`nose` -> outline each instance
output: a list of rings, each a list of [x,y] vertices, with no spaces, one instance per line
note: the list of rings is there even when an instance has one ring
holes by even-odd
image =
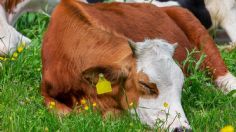
[[[192,129],[186,129],[182,127],[177,127],[179,128],[175,128],[173,132],[192,132]]]

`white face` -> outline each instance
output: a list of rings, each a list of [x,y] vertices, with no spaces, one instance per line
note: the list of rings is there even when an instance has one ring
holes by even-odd
[[[139,103],[136,109],[138,115],[143,123],[145,123],[152,127],[158,126],[157,124],[158,120],[162,120],[165,122],[164,127],[167,128],[170,124],[170,130],[181,127],[190,128],[188,122],[181,105],[181,93],[184,80],[184,76],[182,71],[172,58],[172,56],[177,45],[177,44],[172,45],[167,42],[163,40],[157,39],[152,40],[146,40],[143,42],[138,42],[135,47],[136,47],[135,53],[137,57],[137,68],[138,72],[143,72],[148,76],[151,83],[155,83],[157,88],[158,88],[159,94],[157,98],[150,98],[150,99],[139,97]],[[163,103],[168,103],[168,107],[164,107]],[[166,121],[167,116],[166,113],[169,109],[169,115]]]

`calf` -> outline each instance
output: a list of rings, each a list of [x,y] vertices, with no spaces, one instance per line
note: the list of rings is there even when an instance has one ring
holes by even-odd
[[[0,40],[0,56],[4,56],[7,54],[14,52],[17,47],[19,43],[24,42],[28,45],[30,43],[30,39],[29,39],[18,32],[16,30],[13,26],[16,21],[21,14],[28,11],[43,11],[49,13],[51,12],[54,7],[60,0],[0,0]]]
[[[55,107],[58,112],[67,113],[80,104],[80,100],[84,98],[92,102],[96,102],[102,114],[106,115],[111,112],[118,113],[129,108],[129,103],[134,103],[137,107],[130,111],[137,114],[143,123],[147,124],[154,127],[158,118],[161,120],[166,119],[163,105],[166,101],[169,105],[169,115],[165,125],[166,129],[170,124],[170,129],[174,129],[179,130],[181,127],[190,128],[187,120],[181,105],[181,92],[184,79],[183,74],[172,58],[172,54],[181,65],[186,56],[186,49],[191,50],[195,48],[200,51],[196,56],[197,60],[203,53],[207,56],[202,65],[202,69],[209,67],[217,85],[223,92],[227,93],[236,89],[236,79],[228,70],[223,61],[218,50],[208,32],[192,14],[186,10],[179,7],[175,7],[159,8],[150,4],[124,3],[99,3],[90,5],[72,0],[62,0],[53,13],[51,19],[48,29],[44,37],[42,52],[42,56],[43,72],[41,89],[46,105],[49,106],[51,102],[55,102]],[[111,82],[112,92],[101,94],[97,94],[95,85],[98,81],[98,77],[100,73],[104,74],[105,78]],[[180,114],[179,120],[175,120],[176,113]]]

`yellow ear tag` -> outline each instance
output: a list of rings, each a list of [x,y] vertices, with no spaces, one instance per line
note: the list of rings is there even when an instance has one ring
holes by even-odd
[[[99,79],[97,84],[96,85],[97,94],[102,94],[110,92],[112,92],[111,82],[110,82],[107,80],[106,79],[102,73],[99,74]]]

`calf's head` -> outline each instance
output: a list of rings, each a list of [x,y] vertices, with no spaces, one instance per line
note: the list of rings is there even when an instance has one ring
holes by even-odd
[[[157,125],[164,125],[165,128],[169,127],[170,130],[177,129],[177,130],[186,128],[186,129],[190,128],[186,117],[181,104],[181,93],[184,80],[184,76],[182,71],[172,58],[174,51],[178,44],[171,44],[163,40],[157,39],[153,40],[146,40],[143,42],[138,42],[135,46],[133,43],[137,60],[137,73],[141,73],[145,74],[148,78],[148,83],[154,85],[158,91],[158,96],[149,98],[142,96],[139,97],[138,108],[137,106],[136,111],[142,122],[143,122],[153,127]]]
[[[121,104],[122,109],[128,109],[130,103],[135,103],[137,106],[131,109],[131,113],[135,113],[135,110],[139,117],[144,124],[147,124],[152,127],[158,126],[158,121],[164,121],[164,128],[170,126],[171,131],[176,128],[180,129],[185,128],[190,128],[188,122],[181,105],[181,93],[184,80],[184,75],[179,67],[172,58],[172,56],[177,45],[178,44],[170,44],[163,40],[157,39],[152,40],[146,40],[142,42],[135,43],[130,40],[129,44],[133,52],[133,55],[135,62],[133,65],[131,60],[126,64],[124,63],[118,66],[106,66],[100,67],[90,68],[84,72],[84,78],[91,84],[97,82],[99,73],[103,73],[106,77],[112,84],[113,92],[109,95],[121,95],[117,101]],[[113,104],[108,99],[106,103],[105,96],[103,101],[102,99],[101,107],[107,111],[106,105]],[[162,106],[167,102],[168,107]],[[110,112],[116,112],[113,108]],[[168,112],[169,116],[166,116]]]

